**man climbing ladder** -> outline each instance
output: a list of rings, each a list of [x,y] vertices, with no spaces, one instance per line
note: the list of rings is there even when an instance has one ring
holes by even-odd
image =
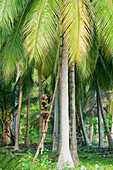
[[[50,97],[50,99],[48,99],[47,95],[44,94],[44,95],[42,95],[42,101],[41,101],[41,114],[43,116],[43,129],[42,129],[42,132],[47,132],[47,131],[45,131],[45,125],[47,120],[50,113],[50,111],[47,111],[47,107],[48,107],[53,104],[53,102],[49,103],[50,100],[52,99],[52,97]],[[49,103],[49,104],[48,103]]]
[[[57,77],[56,82],[55,88],[53,96],[52,103],[50,109],[50,113],[47,119],[47,121],[45,125],[45,131],[47,131],[48,125],[48,123],[52,109],[53,104],[55,97],[55,96],[57,89],[58,82],[60,75],[60,69],[61,61],[60,59],[59,65]],[[46,133],[43,133],[43,135],[38,147],[34,158],[33,161],[34,163],[37,159],[37,157],[39,153],[41,146],[45,139]]]

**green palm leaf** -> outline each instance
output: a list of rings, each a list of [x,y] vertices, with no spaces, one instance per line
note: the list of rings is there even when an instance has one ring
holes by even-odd
[[[17,65],[17,63],[18,63],[25,58],[24,55],[23,36],[22,38],[22,28],[21,28],[23,23],[23,19],[25,14],[25,10],[26,11],[29,0],[27,0],[20,17],[19,16],[18,21],[15,21],[11,31],[9,35],[6,44],[5,42],[3,57],[3,61],[6,75],[7,79],[9,78],[14,71]]]
[[[95,16],[97,24],[98,30],[101,35],[102,39],[102,41],[104,41],[108,48],[106,50],[106,55],[108,51],[111,50],[113,54],[113,0],[100,0],[102,1],[97,0],[93,0],[93,3],[95,11]]]
[[[54,52],[52,48],[54,43],[55,43],[57,37],[56,34],[59,35],[61,35],[57,33],[58,31],[58,27],[57,22],[58,19],[54,11],[55,8],[53,8],[56,4],[54,0],[54,2],[51,0],[50,1],[46,0],[35,0],[32,6],[32,7],[26,17],[26,19],[24,27],[24,33],[26,38],[25,43],[26,48],[27,46],[29,57],[30,55],[30,59],[35,58],[36,65],[37,65],[41,64],[44,57],[45,55],[46,57],[49,51],[51,53],[49,54],[51,57],[54,56]],[[56,46],[55,46],[56,48],[58,47]]]
[[[7,27],[12,26],[10,25],[14,23],[14,19],[18,17],[18,13],[23,10],[22,9],[22,8],[27,0],[1,0],[0,3],[0,25],[5,25]]]
[[[12,169],[16,169],[14,170],[19,169],[20,164],[21,164],[20,160],[25,156],[23,155],[10,155],[6,154],[4,155],[0,154],[0,168],[1,168],[5,170]]]
[[[62,16],[63,26],[63,32],[66,38],[67,38],[68,44],[69,53],[70,63],[76,61],[78,67],[81,68],[84,64],[84,69],[83,71],[87,70],[87,66],[86,68],[85,66],[88,61],[87,59],[89,50],[92,43],[94,31],[93,28],[93,16],[92,7],[90,1],[82,0],[72,0],[68,1],[68,0],[63,2],[63,12]]]

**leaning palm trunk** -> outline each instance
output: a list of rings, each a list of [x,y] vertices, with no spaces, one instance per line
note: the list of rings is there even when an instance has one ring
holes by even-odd
[[[99,99],[99,103],[100,107],[103,120],[106,132],[108,139],[109,146],[113,146],[113,140],[109,129],[107,121],[103,107],[103,105],[100,91],[98,81],[97,84],[98,91]]]
[[[57,86],[57,90],[55,98],[54,112],[54,131],[53,135],[54,133],[53,137],[54,135],[53,140],[53,146],[52,150],[53,152],[57,152],[58,148],[58,92],[59,90]]]
[[[60,154],[58,160],[57,166],[61,169],[63,169],[64,166],[67,166],[65,165],[67,161],[69,163],[69,167],[72,168],[74,168],[74,164],[69,150],[69,123],[68,106],[68,53],[66,40],[65,40],[63,36],[63,40],[62,55],[62,59],[61,76],[61,107],[60,124],[61,125],[60,132],[60,144],[61,142],[60,150]]]
[[[27,113],[27,128],[25,142],[25,144],[28,148],[29,146],[29,123],[30,109],[30,92],[28,92],[28,100]]]
[[[76,124],[75,109],[75,79],[74,68],[74,64],[73,62],[70,68],[70,106],[71,122],[71,153],[74,164],[77,165],[79,164],[79,160],[77,150],[77,145],[76,130]]]
[[[83,118],[81,106],[81,104],[79,104],[80,109],[79,107],[79,113],[81,122],[82,128],[83,133],[85,142],[86,145],[91,146],[92,145],[91,142],[90,142],[85,129]]]
[[[15,146],[14,150],[19,150],[19,136],[20,122],[20,116],[21,112],[22,100],[22,84],[20,84],[20,88],[19,99],[19,104],[18,113],[17,117],[18,117],[17,121],[16,130],[16,135]]]
[[[98,91],[99,93],[98,88],[98,84],[96,81],[96,85],[97,99],[97,108],[98,122],[99,136],[99,147],[105,148],[104,142],[103,139],[103,135],[102,122],[102,118],[100,110],[99,101],[99,95]]]

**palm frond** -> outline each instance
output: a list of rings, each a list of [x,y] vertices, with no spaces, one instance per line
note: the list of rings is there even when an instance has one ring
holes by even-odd
[[[49,0],[35,0],[31,8],[26,17],[26,19],[24,27],[24,33],[26,38],[25,43],[26,48],[27,46],[29,56],[32,61],[32,58],[36,59],[35,60],[36,65],[37,65],[41,64],[44,57],[45,56],[47,56],[48,52],[50,52],[49,54],[51,58],[54,56],[54,52],[52,48],[56,40],[56,38],[58,39],[57,35],[56,37],[56,32],[58,32],[58,28],[57,21],[58,19],[56,15],[55,14],[53,6],[55,5],[52,0],[48,1]],[[55,47],[57,47],[56,45]],[[58,33],[57,34],[58,36]]]
[[[15,26],[15,28],[11,34],[10,33],[9,39],[8,39],[6,44],[4,48],[4,55],[3,60],[5,71],[5,72],[7,79],[11,76],[12,72],[13,74],[16,68],[18,62],[19,63],[24,57],[23,41],[21,35],[21,31],[20,29],[17,33],[16,28]]]
[[[6,74],[6,78],[8,79],[11,75],[13,71],[14,72],[17,62],[18,64],[22,59],[23,61],[24,55],[23,41],[22,32],[22,28],[21,28],[22,26],[25,13],[25,11],[26,11],[29,0],[26,0],[25,6],[21,6],[24,8],[23,9],[21,13],[20,12],[21,16],[19,14],[18,19],[19,20],[14,20],[13,25],[11,28],[11,31],[9,35],[6,43],[4,47],[3,60],[4,65]],[[17,2],[21,4],[19,1],[15,1],[16,4]],[[23,1],[24,3],[24,0]]]
[[[45,78],[50,76],[50,75],[53,71],[56,63],[56,59],[58,58],[60,43],[60,39],[59,37],[57,41],[57,37],[56,38],[56,43],[55,41],[51,48],[48,52],[47,55],[45,55],[42,61],[42,74]],[[56,36],[60,36],[58,35],[57,35]]]
[[[22,11],[26,1],[28,0],[14,0],[16,1],[12,0],[3,0],[1,1],[0,2],[0,26],[3,25],[1,26],[5,26],[9,28],[12,24],[13,26],[14,20],[15,19],[17,19],[19,15],[19,12]]]
[[[4,155],[5,154],[0,154],[0,168],[5,169],[3,170],[12,169],[18,169],[19,165],[20,167],[21,162],[19,161],[25,156],[23,155],[13,155],[9,154],[11,155],[6,154]]]
[[[102,40],[103,41],[104,41],[106,45],[107,43],[108,48],[106,50],[106,55],[110,49],[111,53],[112,52],[113,55],[113,1],[111,0],[103,0],[99,1],[97,0],[93,0],[93,2],[95,13],[95,18],[96,20],[99,33],[101,34]]]
[[[88,51],[90,50],[90,45],[92,44],[93,34],[93,16],[92,7],[90,1],[82,0],[68,0],[63,2],[63,13],[62,17],[63,25],[63,32],[65,36],[65,38],[67,38],[68,43],[69,55],[70,63],[76,61],[77,65],[77,66],[81,68],[84,62],[87,62]]]

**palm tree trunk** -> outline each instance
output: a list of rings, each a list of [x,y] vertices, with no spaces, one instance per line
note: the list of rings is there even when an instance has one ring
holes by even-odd
[[[93,121],[91,121],[90,125],[89,134],[89,138],[90,142],[92,142],[93,134]]]
[[[61,74],[60,74],[58,88],[59,88],[58,95],[58,142],[57,151],[57,155],[61,154],[60,153],[60,143],[61,145],[60,140],[60,122],[61,108],[61,94],[60,96],[61,92]]]
[[[22,100],[22,82],[20,85],[19,101],[19,105],[17,119],[16,132],[16,137],[14,150],[19,150],[19,136],[20,122],[20,116],[21,112]]]
[[[18,110],[14,111],[14,113],[12,125],[12,133],[14,137],[14,141],[16,138],[16,132],[17,134],[16,130],[18,118],[18,111],[16,111]],[[18,104],[18,94],[19,86],[17,85],[15,93],[15,106],[19,105]],[[19,78],[19,67],[17,67],[16,78],[16,84]]]
[[[65,163],[68,162],[69,162],[69,166],[70,168],[74,168],[74,164],[69,150],[69,123],[68,106],[68,53],[66,40],[65,40],[63,36],[63,40],[62,55],[62,59],[61,76],[61,109],[60,122],[61,126],[60,131],[60,144],[61,142],[60,154],[58,160],[57,166],[61,169],[63,168]]]
[[[112,121],[111,130],[111,135],[113,140],[113,102],[111,102],[111,108],[110,108],[112,116]]]
[[[112,139],[110,131],[108,125],[107,121],[103,107],[103,105],[100,91],[99,87],[99,83],[97,82],[98,93],[99,97],[99,103],[100,107],[103,120],[106,132],[108,139],[109,146],[113,146],[113,139]]]
[[[7,120],[7,142],[10,142],[11,141],[10,136],[11,136],[10,129],[10,120]]]
[[[112,124],[111,128],[111,132],[112,138],[113,140],[113,123]],[[113,122],[113,112],[112,110],[112,123]]]
[[[29,123],[30,110],[30,92],[28,92],[28,100],[27,113],[27,128],[26,135],[25,144],[28,148],[29,146],[29,125],[30,121]]]
[[[39,77],[39,103],[40,111],[40,115],[41,115],[41,106],[42,96],[42,78],[40,74]],[[41,116],[40,117],[40,126],[39,139],[39,144],[42,136],[42,116]]]
[[[53,138],[53,146],[52,150],[53,152],[57,152],[58,148],[58,92],[59,90],[57,86],[57,90],[55,98],[54,111],[54,131],[53,135],[54,133]]]
[[[83,118],[81,106],[80,102],[79,105],[80,109],[79,107],[79,113],[82,127],[82,131],[83,131],[84,138],[86,145],[91,146],[92,145],[91,142],[90,142],[85,129]]]
[[[6,144],[6,132],[5,134],[6,126],[6,115],[7,117],[6,108],[6,104],[5,93],[5,89],[3,89],[3,104],[2,117],[2,123],[3,121],[2,126],[2,145],[5,146]]]
[[[75,108],[75,79],[74,68],[74,64],[73,62],[70,68],[70,107],[71,123],[71,153],[74,164],[77,165],[79,164],[79,160],[77,150],[77,145],[76,130],[76,123]]]
[[[97,111],[98,119],[98,123],[99,137],[99,147],[105,148],[104,142],[103,139],[103,135],[102,122],[102,118],[100,110],[99,101],[98,87],[98,84],[96,80],[96,85],[97,99]]]

